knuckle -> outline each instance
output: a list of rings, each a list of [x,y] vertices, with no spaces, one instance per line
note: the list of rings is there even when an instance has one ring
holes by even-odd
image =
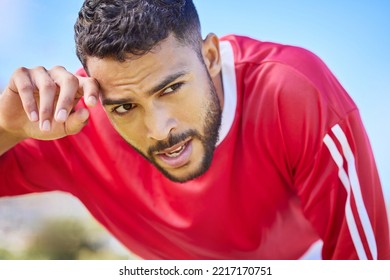
[[[46,72],[46,69],[42,66],[38,66],[34,68],[33,71],[44,72]]]
[[[71,73],[68,71],[62,66],[55,66],[49,71],[51,74],[59,84],[64,85],[78,87],[79,83],[79,81],[76,76]]]
[[[43,107],[41,107],[40,110],[41,116],[51,116],[53,111],[52,108],[45,106]]]
[[[31,111],[35,109],[36,104],[34,99],[30,99],[26,100],[23,102],[24,106],[27,110],[27,111]]]
[[[54,90],[56,87],[56,85],[54,81],[50,79],[45,79],[41,82],[40,87],[40,89],[47,90]]]
[[[99,92],[100,88],[101,88],[100,85],[96,79],[89,77],[85,77],[87,78],[82,78],[84,79],[83,83],[84,87],[88,89],[93,92]]]
[[[65,67],[59,65],[55,65],[57,66],[52,67],[50,71],[67,71],[65,68]]]
[[[25,82],[21,83],[18,87],[18,91],[21,92],[33,92],[34,88],[32,84],[27,82]]]
[[[73,75],[69,73],[69,74],[64,76],[63,79],[64,83],[72,85],[78,85],[78,81],[77,77],[76,77]]]
[[[25,67],[20,67],[18,68],[14,71],[14,75],[18,75],[22,74],[23,75],[28,73],[29,71],[29,69]]]
[[[67,107],[71,107],[73,106],[74,98],[73,98],[69,96],[65,96],[65,98],[64,96],[61,102],[64,107],[69,108]]]

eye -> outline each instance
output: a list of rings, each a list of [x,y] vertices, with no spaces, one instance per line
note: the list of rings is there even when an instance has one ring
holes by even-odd
[[[119,106],[114,107],[112,110],[112,112],[114,112],[120,115],[123,114],[124,114],[131,110],[135,108],[135,105],[131,103],[127,103]]]
[[[179,89],[180,89],[183,84],[184,83],[178,83],[174,84],[170,86],[163,91],[161,95],[163,95],[173,93],[177,91]]]

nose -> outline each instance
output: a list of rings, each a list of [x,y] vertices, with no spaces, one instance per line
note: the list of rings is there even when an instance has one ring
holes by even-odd
[[[145,125],[147,129],[147,137],[151,139],[158,140],[158,141],[167,139],[169,135],[177,126],[177,122],[171,115],[168,110],[161,107],[153,107],[150,111],[145,114]]]

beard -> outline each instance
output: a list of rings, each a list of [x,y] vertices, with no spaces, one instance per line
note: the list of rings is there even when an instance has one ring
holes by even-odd
[[[206,113],[203,116],[202,132],[192,129],[180,134],[170,134],[167,139],[168,140],[159,141],[148,149],[147,154],[145,154],[132,145],[132,147],[146,159],[150,162],[166,177],[172,181],[180,183],[183,183],[196,178],[205,173],[209,168],[211,164],[216,146],[219,136],[219,130],[221,125],[222,111],[216,91],[215,87],[210,76],[208,76],[209,84],[209,99],[205,104],[203,109]],[[195,139],[199,140],[203,148],[204,152],[200,165],[195,170],[183,177],[177,177],[170,173],[156,162],[154,153],[166,149],[175,145],[189,138]]]

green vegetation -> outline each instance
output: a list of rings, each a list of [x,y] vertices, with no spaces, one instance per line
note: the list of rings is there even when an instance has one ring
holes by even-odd
[[[16,254],[4,249],[0,248],[0,259],[34,259],[57,260],[103,259],[128,259],[127,255],[121,255],[113,250],[107,243],[107,238],[104,238],[104,231],[98,224],[84,224],[83,221],[74,219],[56,219],[47,221],[40,226],[27,243],[25,250],[22,253]]]

